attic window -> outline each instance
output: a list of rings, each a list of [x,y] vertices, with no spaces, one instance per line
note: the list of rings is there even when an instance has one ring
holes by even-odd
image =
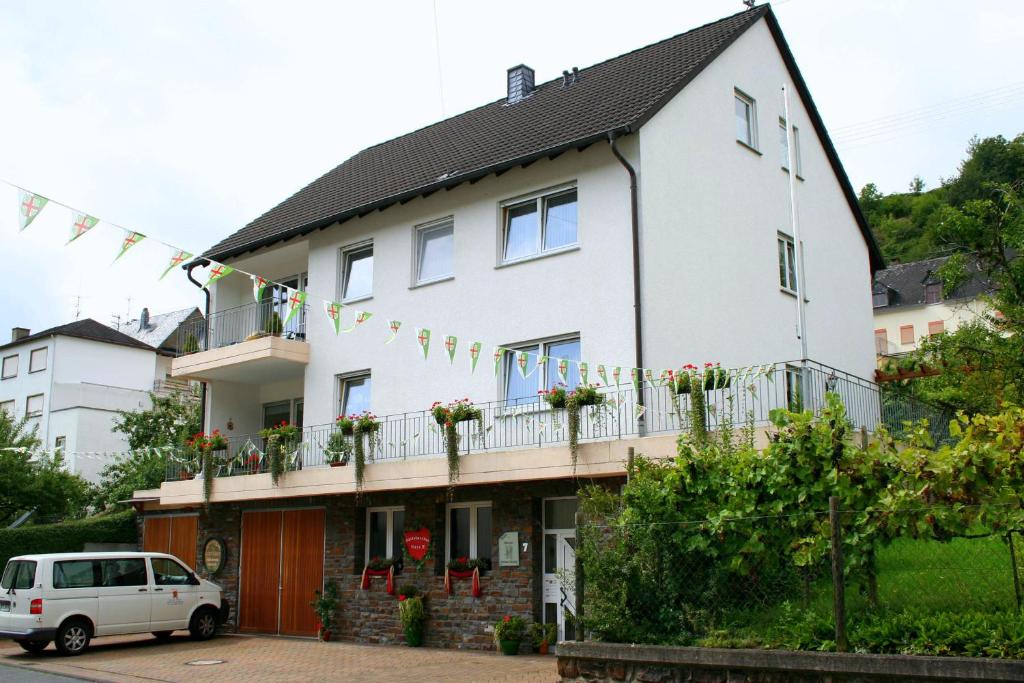
[[[926,283],[925,288],[925,304],[934,304],[942,302],[942,287],[941,283]]]
[[[873,292],[873,307],[876,308],[884,307],[889,305],[889,298],[888,289],[882,288]]]

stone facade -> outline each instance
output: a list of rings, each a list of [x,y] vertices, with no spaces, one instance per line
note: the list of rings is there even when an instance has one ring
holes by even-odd
[[[222,538],[227,546],[227,558],[221,573],[210,578],[222,586],[231,608],[227,629],[236,628],[237,616],[242,511],[320,507],[326,510],[324,578],[338,583],[340,605],[334,638],[365,643],[404,643],[395,597],[385,593],[383,579],[371,579],[369,591],[360,589],[364,558],[366,508],[404,505],[406,530],[428,527],[431,531],[431,555],[421,572],[408,563],[395,578],[395,588],[414,583],[424,595],[428,614],[425,646],[472,649],[493,649],[492,626],[506,614],[518,615],[530,622],[539,620],[542,613],[542,499],[576,494],[577,482],[569,479],[521,483],[458,487],[450,501],[444,488],[365,494],[357,501],[353,495],[296,498],[283,502],[256,501],[240,504],[215,504],[200,513],[197,543],[200,547],[210,537]],[[447,595],[444,586],[446,502],[476,502],[491,501],[492,528],[491,543],[492,569],[481,575],[481,598],[472,598],[469,580],[453,581],[453,595]],[[520,560],[519,567],[499,567],[497,539],[509,530],[519,532]]]

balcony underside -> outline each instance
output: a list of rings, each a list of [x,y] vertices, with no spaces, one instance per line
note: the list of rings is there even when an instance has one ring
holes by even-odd
[[[274,336],[267,336],[199,352],[173,359],[171,373],[174,378],[192,379],[204,381],[212,380],[255,384],[276,381],[301,376],[309,360],[309,345],[303,341],[292,340]]]

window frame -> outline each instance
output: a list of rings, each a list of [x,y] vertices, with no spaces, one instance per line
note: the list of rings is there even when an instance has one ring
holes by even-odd
[[[17,378],[20,367],[20,354],[15,354],[4,356],[0,362],[0,379],[8,379]],[[7,371],[8,361],[14,358],[14,369],[13,374],[8,374]]]
[[[785,367],[785,386],[787,409],[791,412],[802,412],[805,392],[804,387],[803,367],[786,364]]]
[[[0,402],[0,411],[6,411],[10,418],[15,418],[16,410],[16,399],[12,399]]]
[[[345,409],[345,402],[346,396],[345,391],[347,383],[354,380],[370,380],[370,398],[369,405],[372,405],[373,390],[372,389],[372,372],[369,370],[362,370],[343,374],[336,375],[337,380],[336,385],[338,393],[336,403],[339,416],[349,414]],[[367,410],[371,410],[368,406]]]
[[[942,283],[936,282],[927,282],[924,287],[925,289],[925,299],[924,303],[927,305],[935,305],[943,302]]]
[[[477,541],[478,529],[477,510],[481,508],[488,508],[491,512],[491,532],[493,545],[494,526],[493,507],[492,501],[472,501],[468,502],[450,502],[446,504],[445,511],[445,563],[453,559],[451,555],[451,510],[456,509],[470,508],[469,544],[470,548],[469,559],[480,559],[479,549]],[[493,565],[494,557],[488,557]]]
[[[454,244],[455,238],[454,234],[455,224],[454,216],[447,216],[443,218],[415,225],[413,231],[412,287],[417,287],[454,279],[455,275],[454,265],[455,255]],[[448,271],[444,274],[429,278],[422,278],[424,236],[432,232],[437,232],[445,229],[450,230],[452,242],[452,253]]]
[[[369,564],[371,557],[370,551],[371,543],[371,513],[386,513],[386,522],[385,543],[389,553],[394,546],[394,512],[400,512],[405,513],[405,506],[401,505],[396,506],[378,506],[366,508],[366,514],[364,544],[364,563]],[[402,560],[402,556],[395,558],[390,558],[398,561]]]
[[[939,336],[945,333],[945,327],[944,320],[928,321],[928,336],[931,337]]]
[[[48,357],[48,347],[46,346],[45,346],[30,350],[29,368],[28,373],[33,373],[45,371],[47,367]],[[38,368],[35,367],[35,361],[36,355],[39,351],[43,352],[43,363],[42,367]]]
[[[579,192],[577,181],[573,180],[567,183],[501,201],[499,205],[499,228],[500,232],[498,262],[499,267],[516,264],[565,252],[580,249]],[[550,200],[570,193],[575,193],[576,219],[576,236],[573,242],[548,249],[545,248],[547,229],[547,205]],[[534,243],[536,249],[529,254],[512,258],[507,258],[509,230],[509,212],[514,209],[531,204],[535,205],[538,229]]]
[[[802,169],[801,149],[799,132],[800,128],[793,124],[792,128],[793,156],[795,168],[795,177],[800,180],[804,180]]]
[[[881,354],[886,353],[888,349],[888,335],[887,328],[876,328],[874,331],[876,353]]]
[[[734,88],[734,107],[733,111],[734,127],[736,122],[735,102],[743,102],[746,106],[747,115],[745,118],[749,141],[736,137],[736,142],[744,147],[760,154],[758,136],[757,113],[757,108],[756,99],[747,94],[738,88]]]
[[[525,351],[542,356],[550,356],[549,347],[558,344],[575,341],[580,345],[580,357],[582,361],[583,351],[580,333],[567,333],[567,334],[511,345],[502,346],[506,351],[503,358],[498,400],[504,403],[506,407],[513,407],[509,405],[508,391],[509,385],[509,372],[519,372],[515,365],[515,351]],[[537,387],[532,396],[520,400],[514,407],[540,402],[538,393],[547,377],[548,368],[546,364],[543,368],[535,368],[533,372],[539,373]],[[553,362],[550,357],[546,363]]]
[[[341,268],[340,273],[338,298],[341,303],[346,304],[367,300],[373,298],[375,263],[371,264],[370,283],[369,293],[351,297],[346,297],[351,271],[351,264],[354,256],[369,251],[371,260],[375,257],[373,240],[367,240],[341,248],[340,253]]]
[[[916,343],[916,333],[913,324],[907,324],[899,326],[900,336],[900,345],[910,345]],[[909,332],[909,342],[908,339],[908,330]]]
[[[777,234],[777,259],[781,259],[776,268],[784,268],[779,271],[780,278],[779,285],[780,291],[793,295],[798,295],[799,277],[795,239],[780,230]],[[782,283],[781,276],[785,272],[786,276],[786,282]],[[785,247],[780,251],[779,246]]]
[[[888,291],[884,290],[879,292],[872,292],[872,300],[873,308],[883,308],[889,305],[889,296]],[[878,303],[878,297],[883,297],[883,303]]]
[[[25,417],[28,418],[41,417],[45,410],[45,402],[44,393],[38,393],[26,397],[26,406]],[[39,410],[34,412],[30,410],[30,401],[35,398],[39,398],[40,402],[40,406]]]
[[[55,438],[55,444],[54,449],[64,451],[66,450],[66,435],[61,435],[56,437]]]

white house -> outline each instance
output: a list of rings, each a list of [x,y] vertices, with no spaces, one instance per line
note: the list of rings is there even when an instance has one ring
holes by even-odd
[[[634,390],[629,368],[679,369],[685,363],[719,362],[730,369],[770,363],[770,371],[708,394],[719,416],[728,409],[764,420],[769,407],[808,405],[826,389],[862,392],[863,423],[878,419],[877,395],[865,380],[874,369],[869,283],[883,263],[819,114],[769,7],[752,9],[584,69],[572,69],[536,86],[534,70],[522,65],[508,69],[506,97],[361,152],[214,246],[188,267],[203,281],[222,264],[278,282],[254,303],[252,281],[236,272],[211,285],[210,315],[178,346],[196,351],[173,360],[172,375],[206,384],[205,428],[222,430],[230,439],[229,461],[214,481],[209,511],[200,511],[204,493],[200,481],[167,481],[160,489],[135,494],[146,514],[146,547],[167,547],[167,515],[198,515],[195,543],[215,537],[230,539],[222,574],[231,582],[232,624],[245,631],[312,635],[316,622],[306,605],[326,576],[339,582],[345,596],[340,638],[386,641],[399,638],[392,605],[359,588],[360,574],[374,555],[399,558],[403,528],[432,532],[434,550],[423,588],[441,594],[446,561],[463,555],[486,560],[483,594],[531,598],[469,601],[454,610],[435,609],[426,642],[451,647],[490,647],[486,626],[507,612],[558,624],[562,637],[571,631],[571,587],[562,585],[557,571],[572,562],[576,476],[621,482],[629,449],[669,458],[686,420],[656,381]],[[367,410],[380,416],[373,463],[367,465],[360,496],[351,467],[325,468],[323,448],[336,416]],[[566,445],[565,415],[547,409],[536,393],[558,382],[557,359],[567,360],[567,384],[576,386],[583,362],[610,402],[587,413],[577,460]],[[467,397],[481,408],[482,433],[463,432],[460,479],[449,497],[445,454],[429,406]],[[276,485],[259,465],[259,429],[283,421],[303,426],[301,456]],[[375,317],[350,333],[337,334],[321,300],[343,302],[342,328],[351,327],[356,311],[372,311]],[[290,289],[309,292],[306,308],[285,324]],[[416,327],[432,330],[431,351],[425,360],[416,343]],[[467,348],[482,341],[482,359],[472,372]],[[442,345],[448,335],[459,339],[454,363]],[[517,351],[528,352],[525,378],[516,366]],[[385,320],[403,321],[393,344]]]

